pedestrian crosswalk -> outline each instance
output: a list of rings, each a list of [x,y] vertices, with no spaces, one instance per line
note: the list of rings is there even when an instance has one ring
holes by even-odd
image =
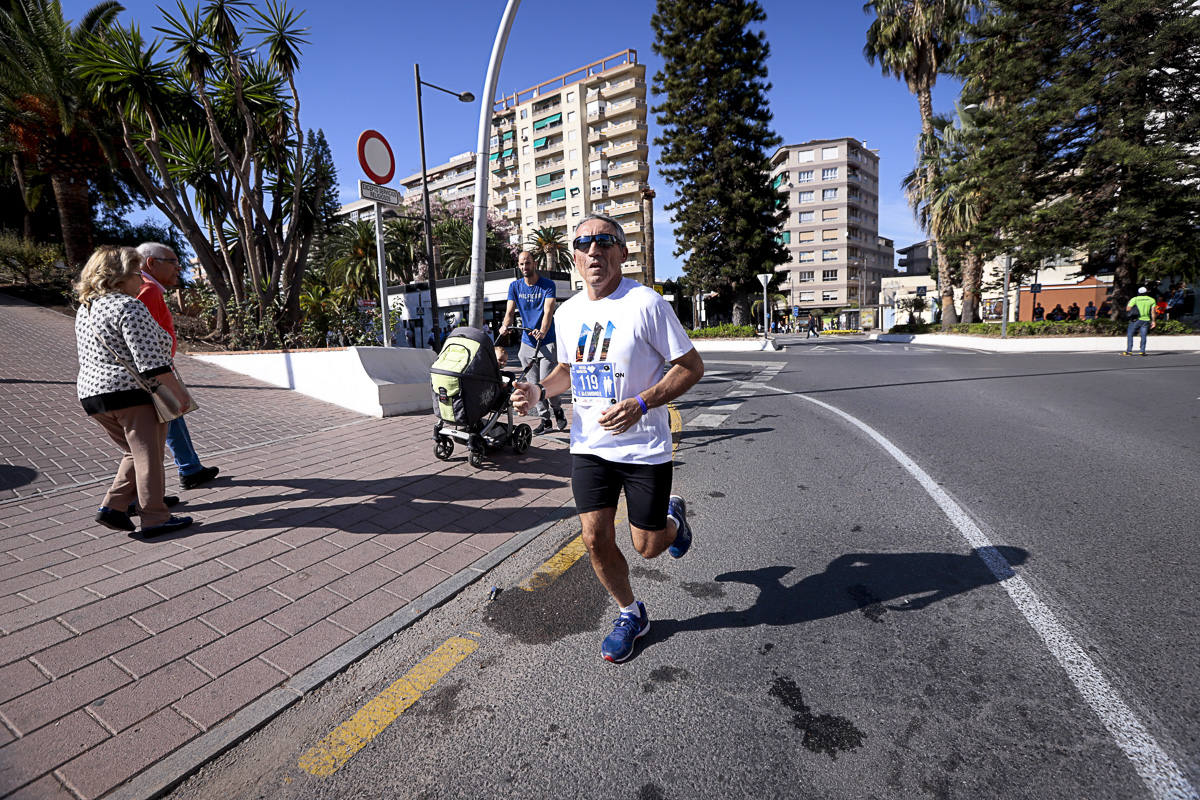
[[[705,378],[709,385],[724,383],[725,389],[717,394],[707,397],[704,404],[693,409],[697,413],[683,421],[685,428],[700,429],[712,429],[722,427],[730,415],[739,410],[746,399],[757,394],[761,386],[771,381],[786,365],[782,363],[768,362],[727,362],[738,365],[738,369],[726,369],[721,366],[706,369]],[[750,378],[745,377],[750,369],[756,370]]]

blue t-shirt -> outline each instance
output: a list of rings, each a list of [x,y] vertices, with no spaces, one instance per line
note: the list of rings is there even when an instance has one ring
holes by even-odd
[[[524,327],[536,329],[541,326],[546,298],[556,298],[556,287],[553,281],[545,277],[540,277],[532,287],[523,279],[514,280],[510,285],[508,299],[516,304]],[[555,342],[555,328],[552,321],[544,341]],[[532,347],[535,343],[528,333],[522,333],[522,341]]]

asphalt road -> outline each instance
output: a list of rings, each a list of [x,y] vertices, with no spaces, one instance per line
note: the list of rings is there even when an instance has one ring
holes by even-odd
[[[597,654],[615,611],[583,558],[548,586],[527,593],[519,584],[579,532],[574,522],[560,523],[459,596],[397,636],[180,786],[172,797],[395,798],[612,797],[644,800],[709,797],[884,798],[1095,798],[1192,797],[1200,783],[1200,638],[1197,634],[1197,452],[1200,447],[1200,354],[1128,358],[1104,354],[979,355],[827,338],[792,342],[783,353],[708,357],[706,379],[678,404],[685,425],[676,456],[676,488],[688,498],[696,542],[685,559],[644,562],[627,546],[638,596],[646,602],[653,624],[632,661],[612,666]],[[328,776],[310,774],[327,736],[353,717],[353,731],[381,731]],[[385,727],[372,700],[385,691],[394,713],[398,690],[411,703]],[[902,454],[898,457],[839,412],[859,420]]]

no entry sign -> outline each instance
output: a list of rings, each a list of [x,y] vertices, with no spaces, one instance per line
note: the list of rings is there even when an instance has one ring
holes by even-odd
[[[357,152],[360,165],[365,173],[374,184],[386,184],[394,177],[395,163],[393,153],[387,140],[378,131],[367,129],[360,134],[357,144]]]

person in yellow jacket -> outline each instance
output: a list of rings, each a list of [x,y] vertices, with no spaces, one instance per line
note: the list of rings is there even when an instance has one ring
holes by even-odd
[[[1137,296],[1133,297],[1126,306],[1130,319],[1127,331],[1127,345],[1122,355],[1129,356],[1133,355],[1133,338],[1136,333],[1140,333],[1140,356],[1146,356],[1146,344],[1148,331],[1156,326],[1156,302],[1147,292],[1146,287],[1139,287]]]

